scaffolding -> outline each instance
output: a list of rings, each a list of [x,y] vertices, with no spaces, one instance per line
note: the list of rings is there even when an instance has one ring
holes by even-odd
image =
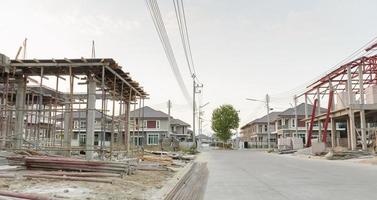
[[[130,153],[132,149],[130,137],[130,114],[131,104],[141,104],[148,95],[139,84],[130,77],[114,60],[109,58],[53,59],[44,59],[10,60],[5,56],[1,54],[0,67],[2,73],[0,77],[1,99],[0,115],[1,119],[0,128],[0,148],[7,150],[30,149],[57,152],[69,156],[74,152],[84,152],[88,160],[93,159],[95,151],[102,157],[106,153],[123,152]]]
[[[345,146],[352,150],[355,150],[360,147],[365,151],[370,146],[375,145],[375,136],[377,125],[377,54],[368,55],[360,57],[349,62],[328,73],[307,87],[305,92],[297,96],[297,98],[302,97],[305,99],[305,118],[307,130],[307,140],[306,144],[310,147],[311,143],[314,122],[318,127],[318,140],[333,147],[340,146]],[[327,112],[321,112],[321,107],[327,102]],[[308,103],[313,104],[313,110],[308,109]],[[343,124],[344,131],[336,131]],[[330,134],[327,133],[329,124]]]

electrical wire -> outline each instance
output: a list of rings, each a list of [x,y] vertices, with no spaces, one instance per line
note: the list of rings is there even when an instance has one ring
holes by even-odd
[[[177,82],[188,104],[191,105],[191,103],[192,99],[184,82],[175,57],[173,51],[166,29],[158,4],[156,0],[146,0],[146,4],[152,18],[155,28],[157,32],[170,65]]]
[[[377,42],[377,37],[375,37],[366,43],[361,47],[353,52],[348,56],[340,61],[334,65],[328,70],[326,72],[322,73],[309,81],[299,85],[294,88],[284,92],[271,95],[276,98],[279,97],[285,97],[292,96],[288,98],[292,98],[293,95],[297,94],[302,93],[307,89],[306,87],[311,84],[313,83],[322,77],[338,68],[346,63],[347,63],[353,60],[358,57],[360,57],[371,54],[371,52],[367,52],[363,50],[373,44]]]
[[[189,34],[187,26],[185,10],[183,2],[183,0],[173,0],[174,8],[179,29],[181,39],[183,48],[184,49],[185,57],[191,76],[196,80],[196,82],[200,83],[196,73],[195,66],[192,54],[190,40]]]

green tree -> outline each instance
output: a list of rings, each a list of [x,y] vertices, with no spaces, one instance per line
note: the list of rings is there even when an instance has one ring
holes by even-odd
[[[217,137],[224,142],[228,141],[231,138],[232,134],[232,130],[236,130],[239,126],[239,118],[238,113],[234,108],[232,105],[225,104],[214,110],[212,114],[212,126],[211,124],[212,129],[215,133],[216,137]]]

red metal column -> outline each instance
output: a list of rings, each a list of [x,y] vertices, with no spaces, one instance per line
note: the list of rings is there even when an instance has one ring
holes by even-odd
[[[332,90],[330,90],[329,97],[327,112],[325,122],[324,124],[324,128],[322,134],[323,137],[322,140],[326,145],[327,142],[327,131],[328,125],[330,118],[330,114],[332,106],[334,91]]]
[[[314,102],[314,104],[312,108],[311,118],[310,123],[308,137],[307,145],[305,146],[310,147],[311,145],[311,143],[313,128],[315,115],[318,99],[315,99]]]

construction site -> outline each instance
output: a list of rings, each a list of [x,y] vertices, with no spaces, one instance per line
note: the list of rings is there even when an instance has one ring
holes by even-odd
[[[193,164],[189,161],[194,158],[179,153],[157,152],[144,150],[143,143],[134,143],[132,139],[142,135],[144,127],[144,102],[148,95],[141,85],[136,81],[114,60],[110,58],[50,59],[11,59],[2,53],[0,57],[1,77],[1,106],[0,115],[2,120],[0,126],[1,144],[1,162],[4,168],[1,172],[0,196],[5,196],[24,199],[54,199],[58,198],[79,199],[122,199],[126,198],[139,199],[146,199],[150,198],[181,170],[197,170],[205,174],[205,166]],[[160,195],[161,199],[180,194],[180,189],[175,186],[177,182],[170,187],[176,189],[172,192],[168,189]],[[130,116],[130,111],[139,109],[138,115]],[[110,198],[109,191],[113,191]],[[189,173],[182,174],[187,177]],[[55,88],[50,87],[55,84]]]
[[[377,31],[375,24],[377,1],[370,0],[358,1],[225,1],[151,0],[135,1],[113,0],[109,1],[85,0],[46,1],[4,0],[2,4],[0,33],[0,200],[225,200],[328,200],[372,200],[376,198],[377,173]]]
[[[303,97],[305,104],[305,118],[308,135],[306,145],[308,147],[312,145],[313,133],[313,127],[317,126],[318,130],[316,136],[318,142],[324,145],[319,148],[330,147],[343,147],[353,151],[360,149],[364,151],[370,150],[374,152],[376,149],[377,120],[376,116],[377,110],[377,57],[375,53],[376,44],[371,44],[362,50],[362,56],[354,59],[336,68],[308,86],[305,92],[297,96],[297,98]],[[313,105],[309,110],[307,106],[309,104]],[[327,109],[320,109],[323,107]]]

